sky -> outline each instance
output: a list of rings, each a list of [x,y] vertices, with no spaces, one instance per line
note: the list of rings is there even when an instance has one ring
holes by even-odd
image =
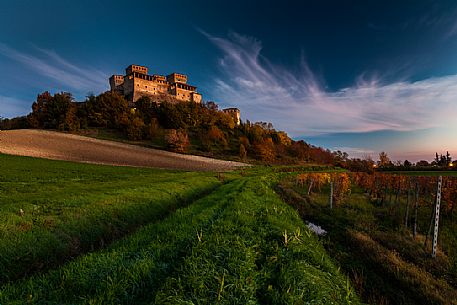
[[[371,156],[376,160],[380,151],[386,151],[392,160],[433,160],[435,153],[449,152],[457,159],[457,1],[248,1],[137,1],[0,0],[0,116],[8,118],[28,114],[32,103],[40,92],[71,92],[77,101],[83,101],[88,94],[97,94],[109,90],[108,77],[113,74],[121,74],[129,64],[147,65],[151,74],[186,73],[190,84],[197,86],[205,101],[214,101],[222,107],[239,107],[243,120],[272,122],[275,128],[286,131],[292,138],[334,150],[343,150],[353,157]]]

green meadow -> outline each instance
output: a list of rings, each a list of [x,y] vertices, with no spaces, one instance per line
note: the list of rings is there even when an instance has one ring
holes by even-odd
[[[0,290],[0,304],[348,304],[360,304],[359,300],[349,279],[339,271],[319,240],[307,227],[294,209],[282,201],[272,188],[279,175],[267,169],[222,174],[185,172],[93,165],[0,155],[0,210],[1,214],[0,243],[0,271],[2,284]]]

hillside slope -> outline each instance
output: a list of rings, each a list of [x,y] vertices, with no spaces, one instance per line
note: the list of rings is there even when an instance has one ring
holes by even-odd
[[[199,171],[218,171],[231,170],[243,166],[249,166],[246,164],[237,162],[220,160],[197,156],[187,155],[183,155],[170,152],[152,149],[110,141],[94,139],[81,136],[50,131],[38,130],[10,130],[6,131],[0,131],[0,153],[16,155],[37,157],[51,159],[122,166],[151,167],[169,169],[175,169]]]

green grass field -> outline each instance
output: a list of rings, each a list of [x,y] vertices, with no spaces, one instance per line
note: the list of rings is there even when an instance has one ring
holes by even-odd
[[[266,169],[248,171],[241,176],[236,173],[225,173],[223,182],[213,173],[197,173],[101,166],[0,155],[0,169],[3,174],[0,181],[0,206],[2,226],[0,232],[0,265],[3,283],[0,289],[0,304],[308,304],[359,304],[359,300],[347,278],[340,272],[326,253],[319,240],[307,228],[294,209],[285,204],[271,188],[276,176]]]
[[[17,279],[39,270],[47,269],[88,251],[99,248],[145,224],[159,220],[178,208],[191,202],[195,198],[212,190],[220,184],[214,174],[103,166],[10,156],[0,154],[0,250],[0,283]]]

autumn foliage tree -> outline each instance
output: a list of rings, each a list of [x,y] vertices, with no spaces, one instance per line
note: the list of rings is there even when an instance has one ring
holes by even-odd
[[[212,125],[207,132],[202,135],[202,143],[209,149],[214,145],[220,145],[224,147],[226,147],[228,144],[225,134],[217,127],[218,126]]]
[[[141,117],[132,115],[127,126],[127,135],[130,140],[141,140],[143,137],[144,130],[145,126],[144,122]]]
[[[113,92],[106,92],[96,96],[89,96],[85,104],[88,118],[90,126],[96,126],[117,129],[125,129],[129,122],[129,116],[131,112],[128,102],[123,96]]]
[[[186,152],[190,144],[189,140],[188,135],[185,130],[168,129],[165,138],[166,142],[169,149],[175,152],[179,152],[181,153]]]
[[[240,144],[239,152],[239,156],[241,160],[245,160],[247,156],[247,151],[244,145],[242,144]]]
[[[28,115],[27,119],[29,124],[32,128],[38,128],[53,129],[73,131],[79,129],[79,121],[76,115],[77,111],[77,107],[72,98],[70,93],[63,92],[52,95],[48,92],[37,95],[37,100],[32,104],[32,113]]]

